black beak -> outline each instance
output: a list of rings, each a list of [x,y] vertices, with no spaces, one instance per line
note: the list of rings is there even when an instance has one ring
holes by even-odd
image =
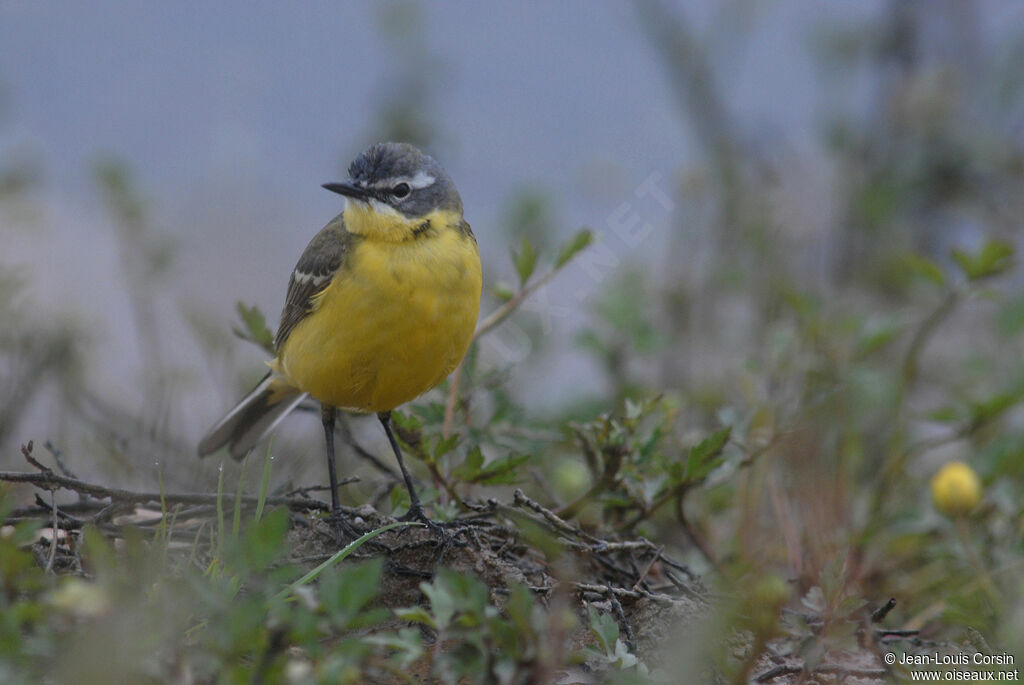
[[[366,190],[349,182],[334,182],[322,184],[322,187],[328,190],[356,200],[367,200],[371,197],[370,193]]]

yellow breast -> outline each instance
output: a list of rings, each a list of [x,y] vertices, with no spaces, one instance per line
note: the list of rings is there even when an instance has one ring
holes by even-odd
[[[328,405],[371,412],[388,411],[414,398],[441,382],[460,362],[467,350],[477,321],[481,290],[481,268],[475,240],[455,227],[446,226],[427,235],[401,242],[367,239],[356,242],[331,284],[315,298],[314,311],[297,324],[284,344],[274,365],[289,383]]]

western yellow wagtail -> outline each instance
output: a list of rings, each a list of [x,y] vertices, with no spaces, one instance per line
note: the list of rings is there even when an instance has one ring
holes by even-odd
[[[276,355],[265,378],[199,442],[200,457],[227,445],[233,458],[241,459],[308,395],[321,403],[333,511],[339,510],[333,439],[336,408],[377,413],[395,455],[412,502],[407,517],[426,519],[391,426],[391,410],[436,386],[461,362],[471,342],[478,315],[482,280],[477,241],[464,217],[461,198],[450,178],[435,160],[408,144],[380,143],[361,153],[349,167],[349,181],[322,186],[346,197],[345,209],[311,240],[290,276],[285,304],[274,343]]]

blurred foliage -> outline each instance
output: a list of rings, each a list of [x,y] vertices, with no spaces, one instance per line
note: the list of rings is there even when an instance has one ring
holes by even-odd
[[[444,66],[432,52],[426,38],[424,7],[411,0],[395,0],[376,5],[378,30],[381,40],[388,45],[387,53],[393,55],[394,61],[384,88],[377,99],[374,129],[366,138],[368,144],[384,140],[409,142],[424,149],[430,149],[437,144],[442,132],[434,117],[435,108],[433,103],[438,83],[444,73]]]
[[[539,604],[528,589],[515,586],[499,604],[478,579],[442,571],[422,585],[423,603],[386,616],[414,624],[395,629],[371,606],[384,570],[375,564],[333,567],[292,599],[279,596],[302,572],[284,562],[286,525],[278,511],[222,536],[218,562],[202,568],[159,536],[113,549],[95,531],[84,535],[85,580],[44,574],[28,547],[38,531],[21,523],[0,535],[3,682],[36,682],[75,673],[78,682],[161,682],[187,673],[198,682],[359,682],[367,673],[401,679],[415,663],[446,682],[525,682],[531,675],[586,661],[637,683],[712,669],[735,683],[751,678],[762,654],[781,640],[813,667],[861,642],[868,610],[896,597],[889,623],[921,630],[927,639],[1024,655],[1024,365],[1024,293],[1018,262],[1024,154],[1017,121],[1024,99],[1021,36],[1006,45],[940,39],[976,31],[977,6],[917,2],[887,4],[862,24],[823,27],[814,43],[823,82],[843,89],[857,74],[869,76],[868,101],[853,111],[830,92],[817,146],[828,168],[827,212],[812,204],[799,154],[733,112],[720,90],[714,60],[733,48],[755,18],[749,3],[727,3],[715,20],[732,31],[700,33],[662,2],[637,3],[637,14],[679,103],[681,133],[700,142],[701,157],[672,178],[673,229],[657,263],[622,268],[587,303],[591,317],[575,340],[605,389],[542,415],[508,388],[514,364],[486,364],[476,344],[455,379],[396,414],[394,423],[436,518],[451,518],[517,485],[558,515],[602,536],[643,534],[706,573],[722,597],[710,629],[660,664],[643,662],[614,618],[592,606],[582,615]],[[9,435],[41,377],[67,383],[77,375],[78,334],[40,324],[15,306],[21,287],[13,265],[0,269],[1,354],[14,372],[0,379],[0,438]],[[553,199],[525,189],[506,210],[513,285],[494,284],[493,330],[572,259],[585,260],[593,233],[580,232],[557,249]],[[95,171],[120,243],[141,339],[160,370],[158,323],[145,303],[155,281],[174,268],[174,248],[153,233],[130,172],[119,162],[104,162]],[[381,32],[395,47],[397,75],[381,98],[378,137],[433,143],[439,134],[430,117],[437,67],[423,39],[422,17],[400,2],[381,9]],[[930,480],[944,464],[964,461],[979,478],[980,504],[949,518],[933,507]],[[346,490],[353,503],[389,501],[397,514],[408,504],[403,487],[388,484]],[[238,335],[267,348],[267,322],[258,309],[240,305]],[[0,202],[33,175],[0,167]],[[582,625],[591,633],[587,646],[571,645],[565,635]],[[742,649],[721,649],[739,633]]]
[[[504,232],[514,239],[525,241],[541,250],[549,249],[553,237],[557,235],[558,225],[551,197],[541,188],[523,188],[514,193],[504,212]]]
[[[39,397],[54,394],[61,403],[69,403],[82,388],[82,364],[87,343],[79,322],[66,315],[46,318],[39,313],[31,291],[32,281],[40,265],[12,263],[6,254],[0,262],[0,370],[0,446],[8,446],[26,414],[31,410]],[[28,231],[37,229],[32,193],[41,180],[41,172],[37,158],[6,147],[0,151],[0,214],[5,232],[22,226]],[[0,124],[5,119],[6,93],[0,91]]]

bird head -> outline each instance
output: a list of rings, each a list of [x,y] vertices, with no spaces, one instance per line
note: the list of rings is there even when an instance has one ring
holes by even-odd
[[[346,197],[345,219],[348,230],[372,238],[396,241],[414,238],[421,234],[435,222],[451,223],[462,219],[462,200],[449,176],[434,159],[409,143],[377,143],[359,155],[349,166],[349,180],[338,183],[326,183],[323,187]]]

